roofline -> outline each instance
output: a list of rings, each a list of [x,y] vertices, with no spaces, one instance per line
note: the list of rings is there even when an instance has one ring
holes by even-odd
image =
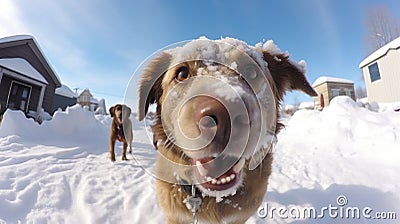
[[[344,82],[338,82],[330,81],[326,81],[319,84],[311,87],[313,87],[314,88],[326,83],[330,83],[341,84],[356,85],[354,83]]]
[[[27,35],[15,35],[17,36],[13,36],[2,38],[1,37],[0,42],[9,46],[17,46],[21,45],[26,44],[31,48],[37,57],[43,65],[48,73],[49,73],[52,79],[56,85],[55,88],[61,87],[61,82],[58,76],[55,72],[51,65],[49,63],[41,49],[38,43],[33,36]]]
[[[361,69],[371,63],[377,60],[386,55],[391,50],[396,50],[400,48],[400,37],[399,37],[388,43],[372,53],[368,56],[359,64],[359,68]],[[392,45],[394,46],[391,46]]]
[[[312,85],[313,88],[317,87],[325,83],[334,83],[347,84],[354,85],[354,81],[348,79],[340,78],[325,76],[321,76],[317,78]],[[324,79],[323,81],[316,84],[315,84],[318,79]],[[332,79],[336,79],[337,80],[332,80]]]
[[[314,88],[326,83],[330,83],[343,84],[353,85],[354,86],[355,85],[354,82],[350,83],[351,82],[341,82],[329,81],[325,81],[321,83],[314,86],[315,85],[311,86]]]
[[[28,76],[25,74],[17,71],[11,68],[3,66],[4,65],[0,65],[0,68],[7,70],[20,75],[26,78],[39,82],[46,85],[48,84],[47,81],[45,82],[42,81]]]

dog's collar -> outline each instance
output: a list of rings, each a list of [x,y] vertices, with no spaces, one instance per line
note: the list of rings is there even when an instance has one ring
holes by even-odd
[[[187,197],[182,201],[185,205],[188,210],[193,214],[193,223],[196,224],[198,223],[198,218],[197,213],[202,203],[202,199],[203,197],[199,189],[193,184],[194,185],[189,185],[186,181],[180,178],[178,178],[178,179],[183,190],[187,193]]]
[[[117,128],[117,137],[118,141],[122,142],[123,140],[123,126],[122,125],[118,125]]]
[[[189,184],[189,182],[179,177],[178,179],[177,177],[179,184],[180,186],[181,184],[181,188],[186,194],[191,195],[192,195],[192,185]],[[199,197],[203,197],[203,196],[200,190],[195,186],[194,185],[195,191],[195,195],[193,196]]]
[[[181,185],[184,192],[185,192],[190,195],[191,195],[192,189],[192,185]],[[196,187],[195,188],[195,196],[198,197],[202,197],[202,194],[200,190]]]
[[[179,178],[179,185],[180,185],[182,190],[189,195],[192,195],[192,185],[191,185],[185,180],[181,178]],[[195,196],[198,197],[202,197],[202,194],[200,190],[195,186]]]

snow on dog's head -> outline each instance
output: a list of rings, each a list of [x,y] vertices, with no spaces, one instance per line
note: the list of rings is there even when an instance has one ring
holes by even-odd
[[[165,143],[158,148],[161,155],[159,163],[161,179],[174,182],[184,179],[185,183],[196,184],[203,194],[216,197],[233,195],[242,184],[246,174],[257,167],[268,153],[275,136],[279,128],[277,107],[286,90],[299,89],[314,96],[315,93],[306,80],[302,67],[288,59],[289,55],[281,52],[276,46],[268,42],[264,45],[251,46],[242,41],[231,38],[216,40],[201,38],[171,49],[163,51],[149,63],[142,76],[139,93],[139,120],[143,119],[150,103],[157,103],[158,122],[159,128],[155,129],[155,137]]]

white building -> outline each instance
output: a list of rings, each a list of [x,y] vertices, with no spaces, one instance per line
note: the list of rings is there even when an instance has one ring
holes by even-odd
[[[360,63],[359,68],[362,69],[363,74],[366,86],[367,93],[369,102],[375,101],[378,102],[393,102],[400,101],[400,37],[399,37],[376,51],[370,55]]]
[[[314,98],[314,104],[316,109],[321,109],[329,105],[330,101],[337,96],[344,95],[348,96],[354,100],[356,100],[355,96],[354,85],[353,81],[341,78],[333,77],[322,76],[315,80],[312,86],[318,94],[318,96]]]

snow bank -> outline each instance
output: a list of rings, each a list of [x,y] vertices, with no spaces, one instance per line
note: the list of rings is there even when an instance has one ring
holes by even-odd
[[[363,164],[367,171],[372,164],[379,164],[392,165],[399,164],[400,152],[400,113],[392,111],[388,111],[377,113],[362,107],[347,96],[338,96],[331,100],[330,106],[325,108],[322,112],[318,111],[308,111],[304,110],[296,112],[288,124],[287,132],[298,132],[306,130],[309,137],[303,137],[303,142],[315,145],[314,147],[318,147],[322,150],[327,149],[339,150],[346,154],[350,154],[354,153],[361,154],[369,164]]]
[[[165,223],[165,218],[158,204],[155,191],[155,179],[142,168],[148,169],[154,166],[156,153],[143,123],[133,120],[134,130],[134,154],[142,163],[140,167],[134,160],[111,163],[108,156],[108,130],[111,120],[110,116],[96,115],[79,107],[73,107],[64,112],[57,112],[51,121],[46,121],[40,126],[31,120],[27,120],[21,112],[7,111],[0,127],[0,222],[17,223]],[[400,113],[392,111],[374,112],[362,107],[347,97],[335,97],[329,106],[322,111],[301,110],[295,113],[293,117],[285,117],[286,126],[278,136],[279,140],[274,152],[273,168],[267,194],[262,201],[271,207],[307,207],[312,206],[318,209],[330,205],[337,206],[336,200],[341,194],[348,198],[348,206],[369,207],[375,212],[396,212],[399,219],[400,171]],[[280,219],[275,212],[274,218],[259,218],[256,213],[246,224],[277,223],[396,223],[397,220],[361,219],[333,219],[327,216],[321,219],[303,220]],[[117,144],[116,154],[121,154],[121,144]]]
[[[0,130],[0,137],[17,136],[26,144],[36,144],[66,146],[78,146],[83,143],[98,144],[107,144],[109,129],[104,123],[111,124],[111,118],[106,119],[103,123],[96,119],[93,113],[77,105],[67,108],[65,112],[61,111],[56,111],[51,120],[45,121],[40,125],[31,119],[27,120],[24,114],[20,111],[7,110],[4,115]]]
[[[273,171],[270,179],[268,192],[264,199],[270,207],[281,208],[279,207],[290,208],[297,207],[302,208],[313,207],[318,210],[330,204],[339,207],[335,200],[342,195],[347,198],[348,204],[342,208],[355,207],[362,209],[366,207],[373,208],[373,212],[397,212],[397,220],[399,216],[400,195],[399,174],[400,166],[400,114],[392,111],[380,112],[373,112],[360,106],[346,95],[332,99],[330,106],[321,111],[303,110],[298,111],[290,118],[285,121],[286,126],[278,136],[278,143],[274,151]],[[325,216],[321,219],[306,219],[301,220],[279,219],[275,212],[275,218],[272,223],[391,223],[397,223],[396,220],[367,219],[362,217],[358,219],[335,219]],[[255,216],[247,223],[269,223],[270,219],[261,219]]]
[[[333,99],[328,107],[321,111],[300,110],[296,112],[288,122],[285,129],[279,136],[276,159],[278,163],[283,160],[288,160],[282,157],[282,152],[289,151],[295,154],[289,156],[297,161],[295,167],[301,167],[297,172],[305,172],[321,170],[321,172],[313,173],[313,181],[304,177],[297,180],[300,185],[310,188],[321,187],[326,188],[333,184],[358,184],[392,192],[400,196],[400,189],[396,179],[400,177],[399,173],[394,176],[394,170],[400,170],[400,114],[392,111],[377,113],[361,107],[348,96],[340,96]],[[285,167],[290,170],[290,164],[279,164],[279,167]],[[282,187],[276,187],[282,192]],[[302,183],[305,180],[308,184]]]

